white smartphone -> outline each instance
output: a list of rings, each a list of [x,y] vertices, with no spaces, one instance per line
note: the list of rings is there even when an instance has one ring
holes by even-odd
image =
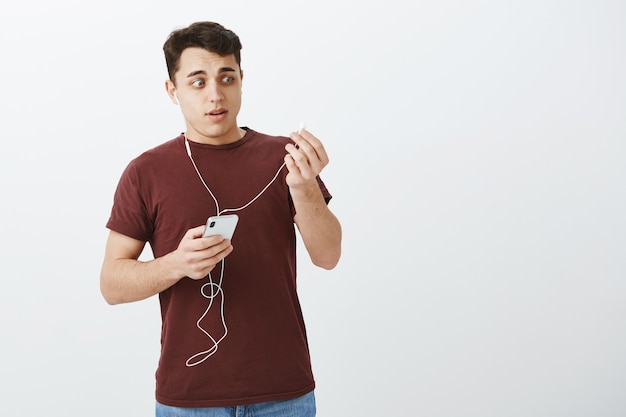
[[[229,214],[231,215],[212,216],[208,218],[203,236],[204,237],[216,235],[221,235],[224,239],[231,240],[233,235],[239,218],[236,214]]]

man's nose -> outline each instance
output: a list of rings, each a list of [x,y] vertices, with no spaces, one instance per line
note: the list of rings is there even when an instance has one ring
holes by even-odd
[[[216,81],[210,81],[208,87],[208,101],[211,102],[218,102],[223,100],[223,95],[221,91],[221,88]]]

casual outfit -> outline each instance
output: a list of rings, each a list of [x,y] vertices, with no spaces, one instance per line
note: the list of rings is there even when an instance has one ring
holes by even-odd
[[[156,375],[156,399],[159,407],[185,408],[229,407],[310,398],[315,385],[312,373],[305,326],[296,290],[296,237],[293,220],[294,208],[285,179],[288,169],[282,166],[289,138],[265,135],[247,128],[244,137],[235,143],[219,146],[189,142],[191,153],[203,179],[215,198],[209,192],[196,172],[187,152],[183,134],[144,153],[128,164],[119,182],[107,228],[138,240],[149,242],[155,259],[175,250],[187,230],[205,223],[208,217],[222,212],[240,216],[232,241],[234,251],[214,268],[209,277],[201,280],[186,278],[159,294],[162,315],[161,354]],[[318,177],[318,183],[327,202],[332,197]],[[255,201],[248,205],[269,183],[272,183]]]

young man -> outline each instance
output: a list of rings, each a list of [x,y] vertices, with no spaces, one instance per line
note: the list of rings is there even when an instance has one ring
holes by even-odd
[[[328,270],[336,266],[341,254],[341,226],[327,206],[331,197],[319,176],[329,159],[321,142],[307,130],[291,133],[290,138],[266,135],[237,125],[237,116],[240,109],[243,73],[240,66],[240,40],[233,32],[214,22],[199,22],[171,33],[163,47],[170,79],[164,83],[171,101],[181,107],[187,130],[179,136],[140,155],[127,166],[119,182],[107,227],[110,231],[101,273],[101,292],[109,304],[132,302],[159,294],[162,317],[161,355],[156,375],[157,416],[240,415],[247,410],[257,416],[309,416],[315,414],[314,385],[304,323],[296,291],[296,224],[312,263]],[[238,214],[239,222],[231,242],[218,235],[203,237],[208,216]],[[148,241],[155,259],[145,262],[137,260]]]

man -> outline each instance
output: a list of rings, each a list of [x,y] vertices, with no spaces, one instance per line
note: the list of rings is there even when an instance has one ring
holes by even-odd
[[[214,22],[199,22],[172,32],[163,46],[169,77],[164,86],[172,102],[180,106],[186,125],[185,133],[140,155],[127,166],[118,184],[108,225],[110,230],[101,273],[101,291],[108,304],[132,302],[159,294],[162,317],[161,355],[156,375],[157,416],[235,415],[315,416],[314,385],[305,328],[296,291],[296,245],[295,222],[313,264],[329,270],[337,265],[341,251],[341,225],[326,205],[331,197],[319,176],[329,159],[321,142],[304,128],[288,137],[269,136],[237,125],[237,116],[241,106],[242,78],[239,38],[233,32]],[[231,242],[218,235],[203,237],[208,216],[236,213],[240,219]],[[148,241],[155,259],[145,262],[137,260]]]

